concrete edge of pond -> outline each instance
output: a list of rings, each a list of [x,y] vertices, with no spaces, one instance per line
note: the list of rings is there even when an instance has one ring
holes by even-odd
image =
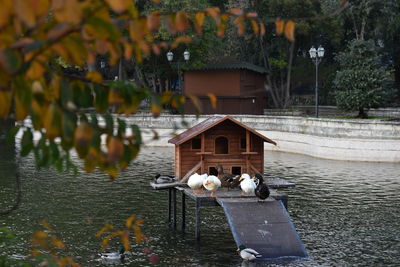
[[[249,126],[271,139],[277,142],[277,147],[266,143],[265,150],[304,154],[315,157],[327,159],[353,161],[400,163],[400,122],[394,121],[370,120],[352,120],[285,116],[245,115],[231,115],[236,119]],[[125,117],[131,123],[137,124],[142,130],[143,138],[147,146],[172,146],[167,142],[176,133],[182,132],[209,117],[205,115],[197,117],[193,115],[184,115],[185,124],[181,122],[183,116],[164,114],[156,119],[146,112],[132,116]],[[158,133],[158,139],[153,141],[153,129]]]

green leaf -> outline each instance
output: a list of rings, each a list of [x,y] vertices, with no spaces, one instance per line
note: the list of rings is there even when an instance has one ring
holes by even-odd
[[[13,144],[15,139],[16,134],[17,134],[20,129],[20,126],[17,125],[15,126],[7,132],[6,137],[6,142],[9,144]]]
[[[94,30],[93,34],[98,37],[102,39],[106,39],[117,40],[119,36],[119,34],[115,27],[111,23],[106,21],[101,18],[97,17],[91,17],[87,20],[86,24],[90,26]]]
[[[125,121],[118,118],[117,120],[118,122],[118,136],[121,136],[125,134],[126,130],[126,123]]]
[[[96,112],[103,113],[107,111],[109,106],[108,97],[109,92],[109,88],[105,87],[102,86],[97,84],[93,84],[95,95],[95,103],[94,103],[96,110]]]
[[[15,50],[11,49],[6,49],[4,50],[0,50],[0,65],[6,72],[10,74],[14,74],[18,72],[22,65],[22,58],[20,54],[20,53]]]
[[[135,136],[135,144],[137,145],[141,145],[142,141],[141,133],[140,129],[137,125],[133,125],[131,126],[132,132]]]
[[[32,132],[30,128],[28,128],[24,131],[23,136],[21,142],[21,153],[20,151],[21,156],[25,157],[26,156],[31,152],[34,147],[33,140],[33,136]]]
[[[113,134],[114,127],[114,123],[113,119],[111,115],[107,113],[107,114],[102,115],[103,118],[106,124],[106,132],[110,134]]]

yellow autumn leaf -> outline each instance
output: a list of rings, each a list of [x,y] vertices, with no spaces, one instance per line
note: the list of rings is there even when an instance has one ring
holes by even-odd
[[[276,32],[279,36],[280,35],[283,33],[284,27],[284,21],[278,18],[278,19],[275,20]]]
[[[136,218],[135,216],[130,216],[130,217],[126,219],[126,223],[125,224],[127,228],[130,228],[131,227],[133,222]]]
[[[51,103],[46,112],[43,123],[46,130],[46,137],[50,139],[51,140],[53,140],[57,137],[61,136],[62,132],[62,124],[61,126],[62,118],[62,113],[60,107],[54,102],[52,103]]]
[[[110,163],[113,163],[119,160],[122,156],[124,151],[124,147],[122,142],[119,138],[115,137],[111,137],[108,142],[107,145],[108,154],[107,152],[107,158]]]
[[[132,0],[106,0],[107,4],[109,5],[111,9],[117,13],[121,13],[127,10],[132,3]]]
[[[217,7],[213,7],[211,8],[207,8],[206,11],[214,20],[217,25],[220,23],[220,19],[219,15],[220,13],[220,9]]]
[[[266,32],[265,26],[261,21],[260,24],[260,35],[263,36],[264,36]]]
[[[251,24],[254,34],[258,35],[260,33],[260,29],[258,24],[255,20],[251,20]]]
[[[172,44],[171,47],[173,49],[177,48],[179,44],[184,43],[188,44],[189,43],[192,41],[192,38],[186,35],[184,36],[180,36],[175,39]]]
[[[189,21],[186,13],[182,11],[180,11],[176,13],[175,22],[175,30],[179,32],[183,32],[187,29],[189,25]]]
[[[187,95],[195,107],[196,111],[200,111],[201,113],[201,105],[200,101],[198,97],[194,95],[189,94]]]
[[[40,226],[41,225],[49,231],[52,231],[53,230],[51,226],[47,223],[48,222],[43,219],[42,218],[39,222]]]
[[[9,112],[11,106],[12,98],[12,93],[13,92],[9,91],[0,90],[0,118],[6,118]]]
[[[234,9],[230,9],[228,12],[234,15],[238,16],[242,16],[243,14],[243,10],[238,8],[232,8]]]
[[[158,117],[160,114],[162,110],[162,109],[161,105],[160,105],[156,103],[152,103],[151,106],[151,111],[154,117]]]
[[[250,12],[246,14],[246,17],[249,18],[254,18],[258,17],[258,14],[255,12]]]
[[[36,20],[34,10],[32,5],[32,1],[22,0],[14,0],[14,11],[18,18],[29,27],[32,28],[36,25]]]
[[[120,239],[123,245],[125,250],[128,251],[130,250],[131,246],[129,240],[129,231],[127,230],[123,230],[125,231],[122,231],[120,235]]]
[[[114,226],[110,224],[107,224],[103,226],[95,235],[97,238],[101,236],[104,233],[108,231],[113,229],[114,227]]]
[[[0,13],[0,28],[7,24],[13,11],[12,10],[12,6],[13,0],[3,0],[1,4]]]
[[[82,18],[83,10],[83,3],[82,3],[78,0],[65,0],[63,1],[53,1],[53,5],[52,9],[54,10],[54,15],[57,21],[59,22],[70,23],[74,25],[75,25],[79,24]]]
[[[212,108],[215,109],[217,108],[217,98],[214,94],[210,93],[207,93],[207,95],[210,100]]]
[[[60,249],[64,249],[65,247],[64,243],[59,239],[55,236],[52,236],[51,239],[52,244],[56,247]]]
[[[20,96],[16,95],[15,100],[15,117],[16,121],[21,121],[25,119],[28,114],[29,110],[27,109],[30,107],[26,107],[23,102]]]
[[[33,237],[39,239],[43,239],[48,237],[48,234],[46,232],[40,231],[36,231],[33,235]]]
[[[149,31],[154,31],[159,29],[160,25],[160,13],[159,11],[155,11],[151,13],[147,16],[147,27]]]
[[[285,36],[289,41],[293,42],[295,39],[295,23],[291,20],[287,22],[285,26]]]
[[[33,79],[38,79],[42,77],[46,70],[42,65],[41,63],[37,61],[33,61],[28,70],[26,74],[26,76],[30,79],[35,80]]]
[[[203,12],[197,12],[195,16],[195,28],[197,33],[200,34],[202,33],[202,28],[204,23],[205,17],[205,13]]]
[[[86,78],[92,82],[97,83],[101,83],[103,81],[103,77],[102,76],[99,72],[95,71],[91,71],[86,73]]]

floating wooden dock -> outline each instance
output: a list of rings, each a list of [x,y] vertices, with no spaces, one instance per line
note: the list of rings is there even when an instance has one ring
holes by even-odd
[[[288,198],[286,194],[282,194],[273,189],[271,189],[270,198],[260,203],[257,198],[253,196],[249,197],[240,197],[241,190],[235,189],[228,190],[225,188],[217,190],[217,198],[209,197],[210,193],[205,190],[199,194],[194,194],[192,189],[186,187],[181,184],[159,185],[151,183],[152,188],[158,190],[168,189],[169,194],[168,211],[168,220],[171,226],[175,229],[177,228],[177,196],[176,192],[181,192],[181,228],[184,232],[186,225],[186,197],[195,201],[195,238],[200,241],[201,207],[214,206],[222,206],[228,221],[233,236],[237,245],[243,245],[253,248],[263,255],[263,259],[270,259],[282,257],[307,257],[307,253],[303,244],[299,237],[287,211],[287,202]],[[266,181],[270,188],[280,188],[291,187],[295,185],[284,180],[276,178],[272,179]]]

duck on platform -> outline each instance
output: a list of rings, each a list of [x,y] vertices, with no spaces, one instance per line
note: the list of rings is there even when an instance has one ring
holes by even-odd
[[[190,176],[187,183],[190,188],[192,189],[194,194],[199,194],[201,189],[202,189],[203,183],[203,181],[207,178],[207,174],[205,174],[199,175],[198,173],[194,173],[194,174]]]
[[[244,196],[244,194],[248,196],[250,195],[254,195],[254,190],[255,192],[256,185],[253,179],[246,173],[245,173],[243,174],[242,174],[239,180],[240,182],[240,186],[242,190],[241,196]]]
[[[125,258],[125,250],[124,246],[120,246],[119,251],[117,252],[105,252],[99,253],[99,256],[104,260],[111,260],[109,261],[119,260],[123,261]]]
[[[216,193],[215,193],[220,186],[221,188],[221,181],[218,179],[219,178],[213,175],[209,175],[203,182],[203,186],[209,191],[211,191],[210,197],[215,197],[216,195]]]
[[[166,175],[157,174],[155,177],[154,183],[155,182],[157,184],[172,183],[176,182],[176,180],[174,176]]]
[[[255,189],[255,195],[262,200],[264,200],[269,197],[270,193],[268,186],[265,184],[264,183],[263,176],[259,173],[255,174],[255,179],[257,182],[256,181],[257,186]]]
[[[218,178],[221,182],[222,187],[234,188],[238,186],[240,184],[239,180],[240,176],[238,175],[236,175],[224,173],[224,170],[222,166],[223,165],[217,164],[216,167],[218,174]]]
[[[239,254],[243,260],[248,261],[252,261],[258,258],[261,258],[262,256],[262,255],[253,249],[249,248],[246,248],[246,246],[242,245],[241,244],[237,250],[238,252],[239,250]]]

